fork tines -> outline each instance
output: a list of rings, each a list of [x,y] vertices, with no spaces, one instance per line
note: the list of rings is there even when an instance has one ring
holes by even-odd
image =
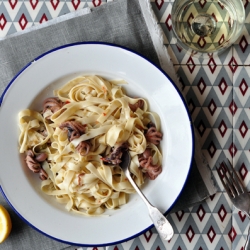
[[[241,181],[236,172],[232,166],[231,162],[227,159],[228,163],[227,165],[224,160],[219,167],[216,167],[217,172],[222,183],[227,193],[233,198],[239,194],[242,193],[247,192],[246,188],[243,185]],[[229,168],[228,166],[229,164]]]

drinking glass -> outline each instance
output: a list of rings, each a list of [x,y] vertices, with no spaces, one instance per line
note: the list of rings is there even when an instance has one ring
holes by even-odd
[[[217,54],[223,51],[235,42],[241,33],[245,19],[245,11],[242,0],[175,0],[172,7],[171,17],[173,33],[177,40],[177,44],[182,48],[183,48],[192,55],[205,57]]]

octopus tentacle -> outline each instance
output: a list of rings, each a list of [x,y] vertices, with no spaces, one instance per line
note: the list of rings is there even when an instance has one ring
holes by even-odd
[[[34,172],[34,173],[38,173],[39,172],[41,168],[40,163],[35,160],[34,158],[29,155],[27,155],[25,159],[26,163],[26,164],[30,170]]]
[[[129,103],[129,106],[132,111],[135,112],[137,109],[138,108],[142,109],[144,105],[144,101],[143,100],[139,100],[134,104]]]
[[[155,145],[159,145],[160,141],[162,140],[162,136],[163,136],[161,132],[157,131],[156,127],[152,127],[154,126],[150,127],[147,131],[145,135],[147,141],[153,143]]]
[[[109,163],[116,165],[119,165],[117,164],[121,163],[121,158],[124,151],[128,150],[128,143],[124,142],[126,143],[119,144],[112,148],[112,152],[108,155],[102,158],[103,161]]]
[[[43,170],[41,166],[41,162],[45,161],[47,158],[47,154],[43,152],[37,155],[36,156],[32,150],[28,150],[26,154],[25,162],[29,169],[35,173],[39,173],[41,179],[44,180],[48,178],[48,177],[47,173]]]
[[[42,180],[46,180],[48,178],[48,174],[46,172],[43,168],[41,168],[39,174],[40,179]]]
[[[60,109],[61,109],[64,104],[59,98],[53,97],[52,97],[45,99],[45,100],[43,104],[43,113],[45,113],[48,109],[51,110],[52,113],[54,113]]]
[[[43,152],[43,153],[38,154],[35,158],[36,161],[38,162],[42,162],[46,160],[48,156],[47,155],[47,154]]]
[[[143,153],[143,154],[140,155],[138,160],[139,160],[140,167],[142,168],[143,172],[144,172],[148,175],[149,179],[153,180],[157,178],[157,177],[162,171],[162,167],[159,165],[154,165],[152,162],[152,158],[151,151],[148,147]]]
[[[158,175],[162,172],[162,170],[161,166],[155,165],[151,165],[148,169],[147,175],[149,176],[149,179],[154,180],[156,179]]]
[[[65,121],[67,122],[63,122],[59,127],[61,129],[67,130],[68,134],[68,140],[71,141],[75,139],[80,137],[81,135],[85,133],[85,130],[87,125],[85,124],[83,124],[77,121]]]
[[[90,150],[91,144],[89,141],[81,141],[76,147],[77,151],[83,156],[87,155],[88,154]]]

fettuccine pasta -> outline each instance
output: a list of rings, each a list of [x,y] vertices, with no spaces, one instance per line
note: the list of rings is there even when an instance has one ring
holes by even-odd
[[[25,160],[28,167],[35,173],[40,173],[42,191],[48,195],[54,196],[57,201],[65,204],[67,210],[90,216],[96,216],[104,213],[106,209],[115,209],[128,202],[128,195],[135,191],[125,176],[119,165],[123,151],[128,149],[132,158],[131,167],[132,176],[139,187],[144,183],[145,178],[154,179],[162,172],[162,156],[158,146],[163,136],[160,132],[160,120],[157,114],[149,111],[147,101],[142,98],[132,98],[126,95],[122,87],[123,81],[108,81],[98,76],[80,76],[67,83],[59,89],[54,91],[54,96],[45,100],[41,112],[28,109],[19,112],[19,122],[20,134],[19,138],[20,152],[26,154]]]

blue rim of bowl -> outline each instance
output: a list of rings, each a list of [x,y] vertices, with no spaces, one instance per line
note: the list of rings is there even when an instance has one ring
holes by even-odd
[[[47,55],[59,50],[64,49],[68,47],[83,45],[101,45],[114,47],[123,49],[132,53],[142,58],[147,61],[153,66],[157,68],[160,72],[164,74],[175,88],[180,97],[185,108],[190,122],[190,129],[192,137],[192,153],[188,173],[181,189],[181,190],[173,203],[164,214],[166,216],[176,203],[180,196],[185,186],[190,173],[194,156],[194,131],[191,118],[185,99],[176,85],[166,72],[165,72],[158,66],[150,60],[144,56],[137,52],[124,46],[119,45],[111,43],[91,41],[92,42],[82,42],[72,43],[60,46],[50,50],[42,54],[30,62],[18,72],[15,76],[9,83],[5,89],[0,97],[0,108],[3,101],[4,101],[4,97],[10,87],[15,81],[18,77],[20,75],[34,62],[39,60]],[[136,234],[124,239],[118,241],[100,244],[85,244],[70,242],[59,239],[47,234],[36,227],[27,221],[15,208],[11,203],[0,185],[0,190],[6,200],[10,206],[21,219],[30,226],[39,232],[48,237],[57,241],[67,244],[82,247],[102,247],[119,244],[133,239],[144,233],[150,229],[154,226],[153,224],[141,231]]]

